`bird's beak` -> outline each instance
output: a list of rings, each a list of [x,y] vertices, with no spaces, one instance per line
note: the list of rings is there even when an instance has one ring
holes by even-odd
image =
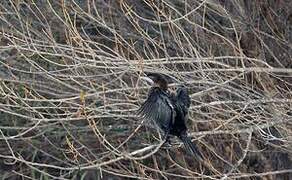
[[[149,83],[151,85],[155,84],[154,83],[154,82],[151,78],[147,77],[140,77],[140,79],[145,81]]]

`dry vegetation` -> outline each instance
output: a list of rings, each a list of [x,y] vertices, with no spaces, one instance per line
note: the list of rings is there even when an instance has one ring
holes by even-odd
[[[4,179],[97,179],[105,178],[176,179],[192,178],[215,179],[223,178],[262,179],[292,179],[292,111],[292,57],[291,41],[292,35],[292,0],[263,0],[259,1],[231,0],[83,0],[6,0],[0,4],[0,153],[0,175]],[[216,171],[207,168],[189,156],[179,142],[174,138],[172,148],[163,146],[157,132],[136,117],[135,112],[146,96],[149,86],[138,79],[144,71],[162,72],[176,78],[181,83],[171,84],[173,91],[178,84],[184,84],[188,87],[192,100],[189,122],[189,132],[206,158],[206,163],[213,167]]]

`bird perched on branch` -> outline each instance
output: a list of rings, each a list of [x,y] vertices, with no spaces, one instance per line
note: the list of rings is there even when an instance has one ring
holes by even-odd
[[[202,155],[198,150],[195,144],[191,142],[191,138],[187,134],[187,129],[186,122],[188,115],[188,111],[191,102],[186,87],[179,87],[176,92],[176,94],[173,94],[168,91],[168,87],[169,77],[162,74],[156,73],[146,73],[147,77],[141,78],[151,83],[153,85],[149,91],[148,97],[147,99],[138,110],[138,115],[144,119],[147,120],[153,121],[163,133],[163,138],[166,142],[170,135],[177,136],[183,143],[188,153],[192,154],[194,156],[200,160],[203,159]]]

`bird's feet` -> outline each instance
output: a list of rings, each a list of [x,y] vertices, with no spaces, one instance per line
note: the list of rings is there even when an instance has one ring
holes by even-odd
[[[172,145],[170,144],[172,144],[169,136],[168,135],[165,139],[165,141],[163,145],[162,146],[163,148],[167,148],[167,149],[171,147]]]

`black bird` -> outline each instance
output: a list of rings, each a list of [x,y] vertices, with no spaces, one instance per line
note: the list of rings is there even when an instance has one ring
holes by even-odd
[[[188,111],[191,102],[186,87],[179,87],[176,92],[176,94],[173,94],[168,91],[168,77],[162,74],[156,73],[146,73],[147,77],[142,78],[152,83],[153,85],[149,91],[148,97],[147,99],[138,110],[138,115],[144,119],[147,120],[153,121],[163,133],[163,137],[165,141],[168,141],[169,135],[173,135],[178,137],[183,143],[186,148],[187,152],[194,156],[200,160],[203,160],[203,156],[198,150],[195,144],[191,142],[191,138],[187,134],[187,129],[186,122],[188,115]]]

